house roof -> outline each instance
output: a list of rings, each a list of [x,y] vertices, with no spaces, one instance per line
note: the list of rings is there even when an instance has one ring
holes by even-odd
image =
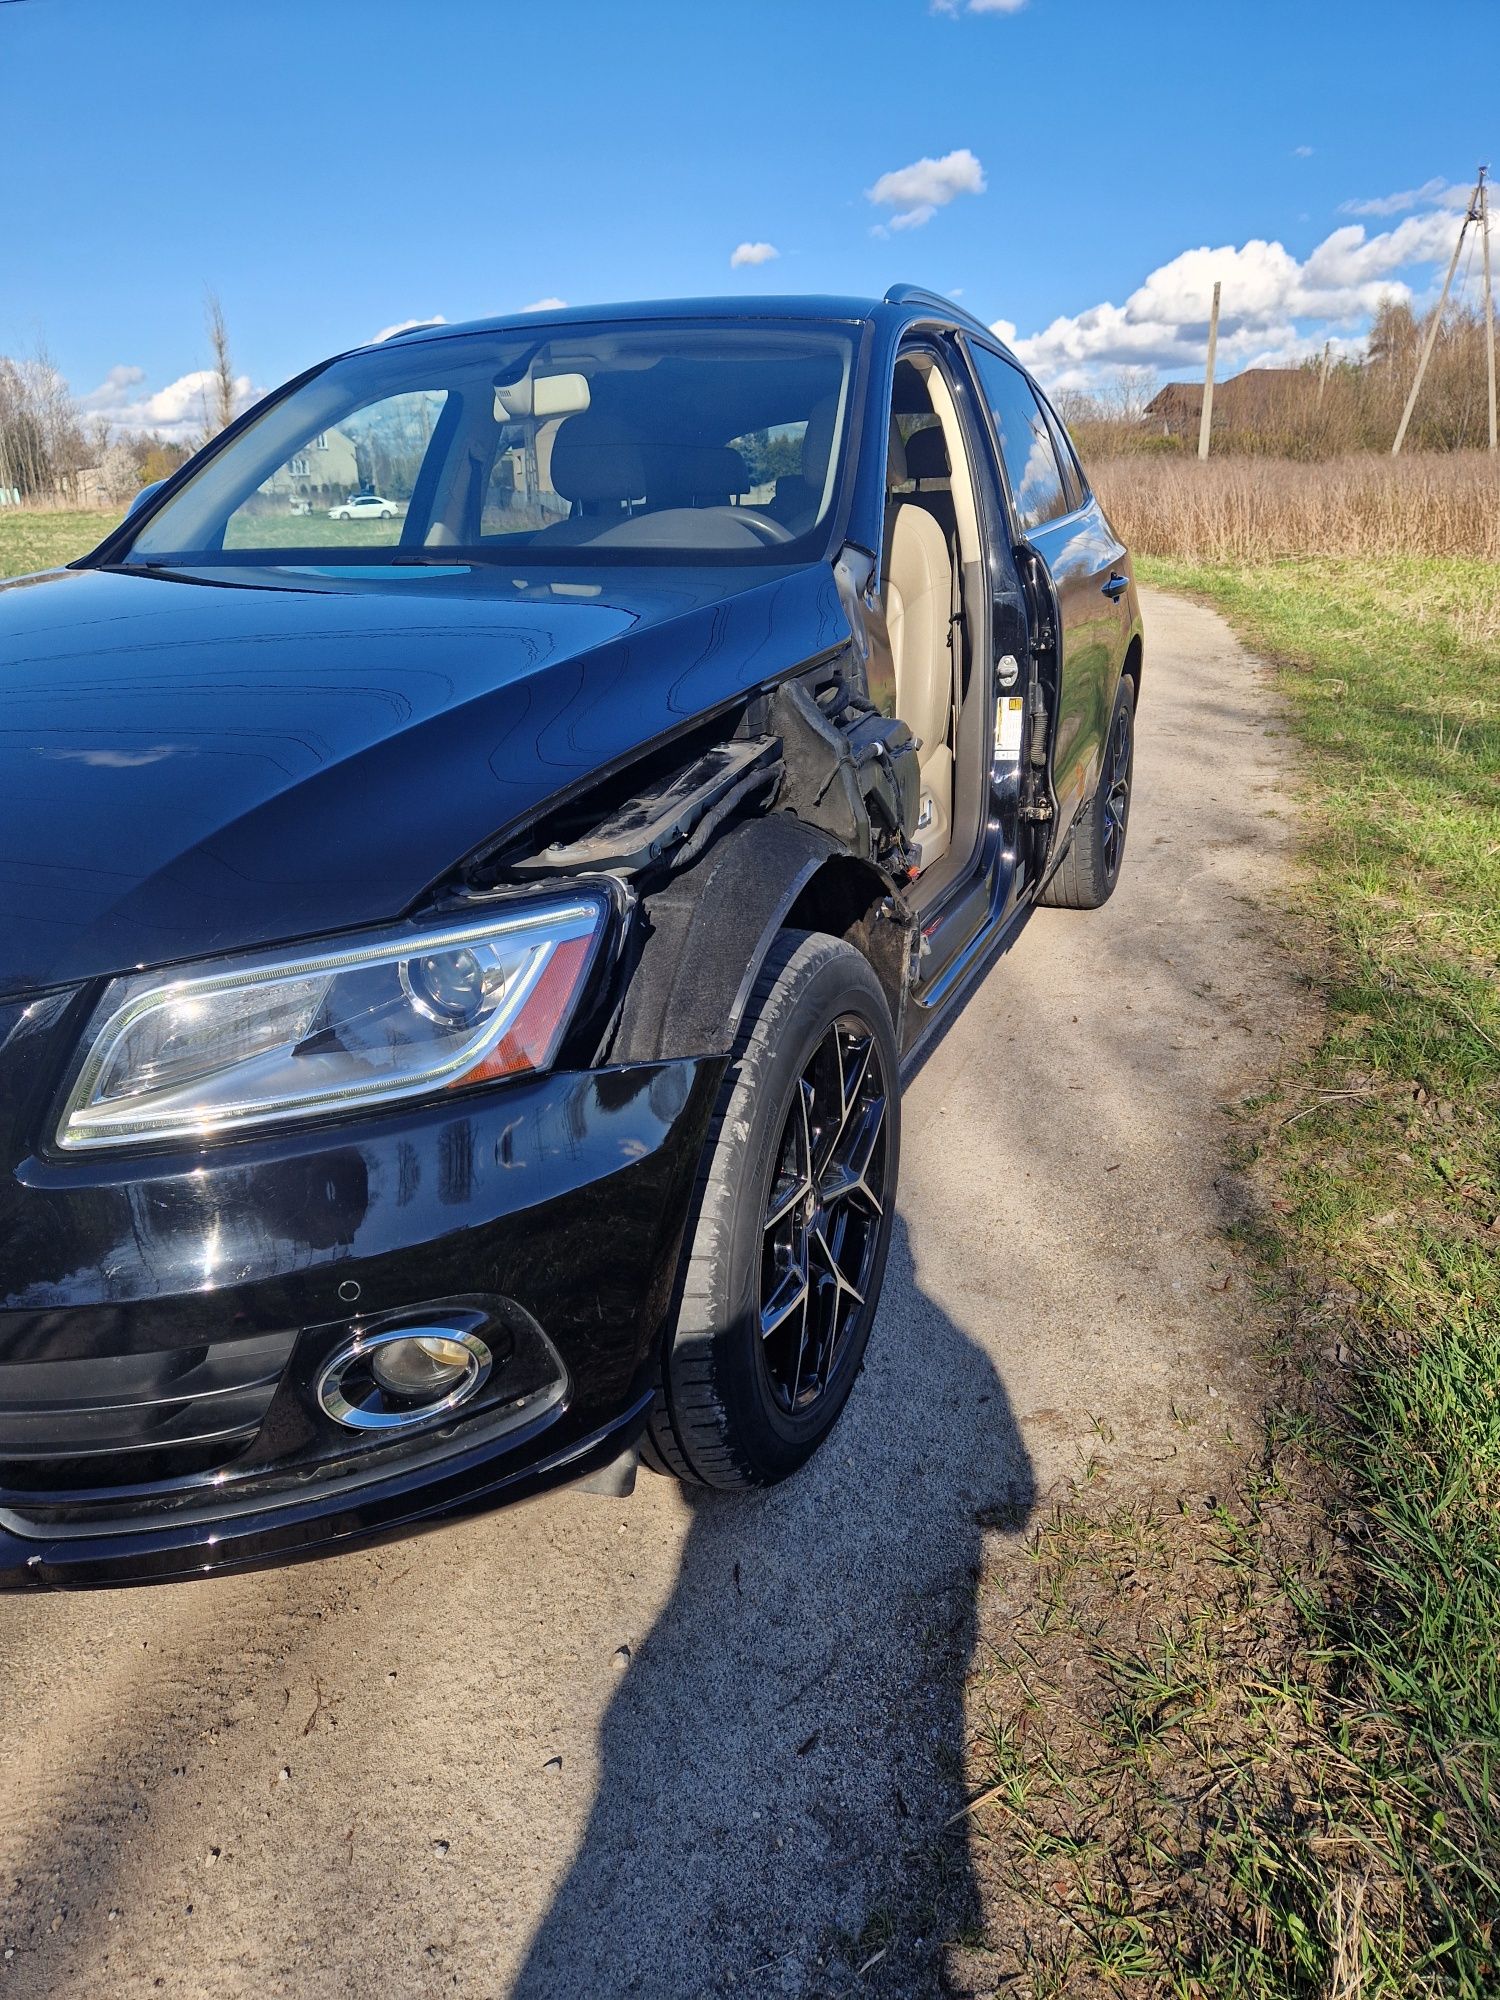
[[[1273,404],[1291,394],[1307,381],[1307,371],[1301,367],[1258,366],[1215,383],[1215,410],[1231,412],[1251,404]],[[1167,383],[1146,406],[1146,415],[1172,416],[1200,412],[1203,398],[1202,381],[1174,382]]]
[[[1203,388],[1202,382],[1189,382],[1173,381],[1165,385],[1146,405],[1146,415],[1167,415],[1201,407]]]

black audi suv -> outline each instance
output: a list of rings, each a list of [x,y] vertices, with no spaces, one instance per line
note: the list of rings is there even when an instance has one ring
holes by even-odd
[[[145,1581],[285,1559],[481,1508],[579,1474],[626,1485],[637,1460],[719,1488],[780,1480],[809,1458],[847,1403],[875,1317],[898,1190],[901,1080],[1036,905],[1100,906],[1119,877],[1128,820],[1143,635],[1129,563],[1049,402],[995,335],[940,297],[901,286],[878,302],[833,298],[638,304],[415,330],[319,365],[261,403],[158,488],[86,559],[0,586],[0,1576],[9,1585]],[[347,493],[376,492],[389,507],[352,515]]]

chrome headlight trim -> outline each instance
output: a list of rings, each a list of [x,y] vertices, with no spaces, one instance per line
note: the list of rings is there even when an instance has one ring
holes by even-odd
[[[330,941],[326,946],[271,949],[159,972],[124,975],[109,982],[83,1033],[82,1054],[52,1126],[54,1145],[69,1156],[127,1147],[221,1138],[246,1130],[404,1102],[507,1074],[545,1069],[588,979],[610,920],[611,903],[604,891],[590,891],[497,904],[487,915],[439,925],[411,924]],[[488,944],[529,947],[515,978],[504,983],[501,1002],[466,1036],[405,1076],[346,1076],[288,1098],[229,1093],[197,1116],[152,1106],[152,1086],[101,1096],[101,1088],[131,1036],[156,1011],[262,990],[269,996],[298,982],[327,977],[330,991],[339,976],[392,970],[398,979],[406,960]],[[517,1063],[509,1073],[494,1066],[508,1038],[520,1028],[560,946],[583,947],[571,954],[577,966],[538,1061]],[[210,1075],[230,1076],[233,1064]]]

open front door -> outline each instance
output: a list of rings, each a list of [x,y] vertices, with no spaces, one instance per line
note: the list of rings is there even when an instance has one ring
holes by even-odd
[[[1056,621],[1058,658],[1052,770],[1060,829],[1066,829],[1092,796],[1097,785],[1120,648],[1117,571],[1125,553],[1079,479],[1070,454],[1059,444],[1045,411],[1025,374],[1005,357],[976,343],[971,351],[995,431],[1018,532],[1046,572]]]

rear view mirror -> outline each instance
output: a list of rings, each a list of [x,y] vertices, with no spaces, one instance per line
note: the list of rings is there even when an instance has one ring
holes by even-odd
[[[495,384],[495,416],[497,421],[525,418],[542,419],[575,415],[588,410],[590,402],[589,382],[582,373],[558,373],[553,375],[523,376],[518,381]]]
[[[126,511],[126,520],[132,516],[158,491],[165,482],[156,480],[140,489],[131,501]]]

